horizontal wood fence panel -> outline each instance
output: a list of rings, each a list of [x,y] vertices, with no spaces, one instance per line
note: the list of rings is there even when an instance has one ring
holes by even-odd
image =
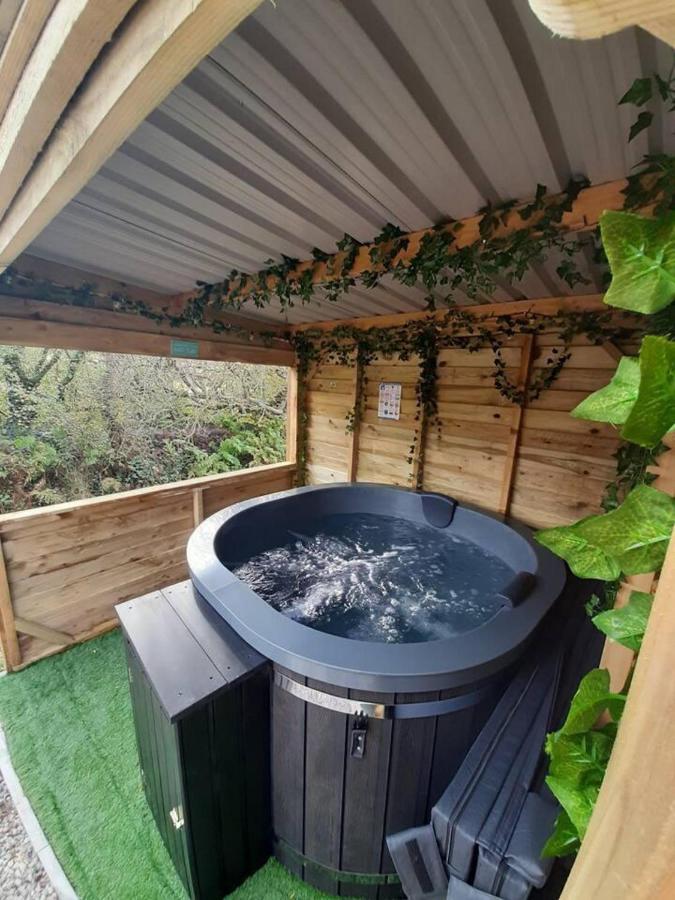
[[[413,446],[419,421],[416,403],[417,361],[378,358],[365,368],[365,389],[355,450],[356,480],[382,482],[411,487],[420,468],[423,489],[439,491],[491,511],[500,511],[506,498],[507,513],[534,527],[561,525],[600,511],[605,486],[613,479],[616,464],[614,455],[619,445],[618,433],[610,426],[572,418],[568,413],[590,393],[607,384],[622,352],[635,353],[638,345],[633,336],[619,347],[597,345],[585,336],[574,337],[569,359],[551,387],[527,403],[520,416],[512,402],[500,394],[494,384],[494,355],[490,347],[473,352],[452,347],[439,352],[437,375],[437,421],[426,422],[422,451]],[[353,408],[353,367],[326,365],[313,369],[307,384],[307,474],[310,484],[347,481],[352,444],[346,431],[347,415]],[[531,348],[528,383],[539,376],[548,361],[564,349],[557,333],[537,334]],[[378,390],[381,381],[401,383],[401,413],[398,421],[378,418]],[[515,335],[501,348],[507,378],[517,384],[528,342],[525,335]]]
[[[240,500],[291,488],[295,475],[295,463],[281,463],[256,468],[0,516],[0,543],[6,573],[5,594],[0,621],[3,651],[10,668],[18,668],[115,625],[114,604],[183,579],[187,576],[185,549],[188,538],[199,519]]]

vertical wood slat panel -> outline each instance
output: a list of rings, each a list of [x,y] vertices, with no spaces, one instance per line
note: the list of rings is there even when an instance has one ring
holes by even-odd
[[[276,776],[272,787],[272,815],[273,831],[275,835],[283,835],[291,847],[304,854],[304,824],[305,738],[306,704],[274,684],[272,688],[272,747],[272,768]],[[277,852],[285,865],[294,875],[303,878],[303,866],[293,858],[283,859],[283,853]],[[297,753],[298,745],[303,747],[303,753]],[[306,681],[293,674],[298,681]]]
[[[344,715],[309,703],[306,710],[305,767],[305,832],[304,853],[313,860],[331,869],[340,870],[346,745],[347,733],[347,720]],[[336,877],[318,870],[311,870],[306,873],[311,884],[318,889],[330,894],[338,894],[338,882]],[[308,678],[307,686],[321,690],[328,690],[334,695],[346,697],[349,692]]]

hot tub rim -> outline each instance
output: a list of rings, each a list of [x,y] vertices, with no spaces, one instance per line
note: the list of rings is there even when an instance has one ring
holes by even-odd
[[[468,504],[458,503],[458,508],[503,524],[526,542],[536,561],[537,584],[525,601],[513,609],[503,609],[482,625],[456,636],[434,641],[393,644],[355,640],[325,633],[295,621],[276,610],[220,562],[215,549],[216,536],[222,527],[244,511],[256,506],[306,494],[363,488],[422,495],[428,492],[374,483],[337,483],[332,485],[304,486],[240,501],[208,517],[193,532],[188,542],[187,555],[190,576],[199,593],[249,644],[274,662],[306,677],[339,687],[376,692],[421,692],[469,685],[477,679],[498,673],[520,656],[546,614],[562,591],[567,578],[563,562],[534,541],[529,528],[511,519],[498,517]]]

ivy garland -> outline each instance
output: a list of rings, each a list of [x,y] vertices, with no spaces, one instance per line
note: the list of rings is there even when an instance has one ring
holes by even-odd
[[[347,431],[355,431],[360,424],[365,404],[366,368],[377,356],[404,361],[417,357],[419,371],[416,387],[415,431],[407,459],[409,465],[419,456],[426,429],[432,427],[440,433],[441,421],[438,414],[437,373],[439,353],[444,349],[455,348],[473,352],[489,347],[493,354],[493,382],[499,393],[511,402],[520,405],[536,398],[553,384],[570,355],[570,345],[575,336],[584,335],[594,344],[625,339],[631,330],[616,324],[616,313],[563,312],[552,315],[543,315],[533,312],[521,317],[506,315],[496,316],[489,326],[462,309],[454,308],[444,313],[411,320],[398,326],[362,329],[349,325],[337,325],[329,331],[309,329],[292,334],[290,339],[297,357],[299,381],[305,383],[313,366],[324,364],[353,366],[358,362],[355,405],[347,414]],[[562,349],[554,348],[527,387],[523,389],[509,379],[507,365],[503,355],[503,344],[516,335],[536,335],[552,330],[562,343]],[[306,476],[305,434],[299,434],[299,482],[303,484]],[[416,473],[416,487],[420,486],[424,474],[420,465]]]

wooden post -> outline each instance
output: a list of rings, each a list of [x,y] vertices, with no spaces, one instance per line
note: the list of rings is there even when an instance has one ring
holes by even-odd
[[[426,446],[426,442],[428,427],[428,420],[426,412],[422,405],[420,408],[420,415],[418,428],[419,434],[412,465],[411,478],[413,489],[421,490],[423,486],[424,476],[424,457]]]
[[[5,668],[10,672],[21,663],[21,652],[15,622],[11,595],[1,538],[0,539],[0,644],[4,658]]]
[[[354,364],[354,378],[352,399],[353,403],[354,417],[353,430],[349,433],[347,455],[347,481],[352,482],[356,481],[358,465],[359,445],[360,417],[362,398],[360,396],[360,389],[362,378],[362,363],[357,354]]]
[[[203,498],[203,488],[196,488],[193,492],[193,518],[194,526],[197,527],[202,522],[204,517]]]
[[[521,359],[517,385],[518,389],[524,393],[522,403],[514,407],[512,411],[511,425],[504,466],[500,497],[496,511],[504,516],[508,515],[515,476],[518,450],[520,439],[523,413],[527,400],[527,388],[535,343],[534,335],[525,335],[521,353]]]
[[[666,900],[675,896],[675,765],[673,761],[675,742],[675,679],[673,675],[673,650],[675,643],[675,538],[671,538],[666,558],[615,745],[586,835],[562,895],[562,900]]]
[[[599,666],[609,670],[611,690],[617,692],[623,690],[634,660],[634,651],[607,638]],[[675,434],[671,433],[662,440],[669,447],[658,459],[656,466],[651,467],[649,471],[657,476],[651,486],[663,491],[671,496],[675,496]],[[633,591],[650,592],[656,577],[655,573],[645,573],[627,577],[620,587],[615,600],[615,608],[621,608],[627,604]]]
[[[297,463],[298,437],[298,400],[299,396],[298,385],[298,372],[296,367],[289,367],[288,371],[287,392],[286,429],[286,461],[292,463]]]

